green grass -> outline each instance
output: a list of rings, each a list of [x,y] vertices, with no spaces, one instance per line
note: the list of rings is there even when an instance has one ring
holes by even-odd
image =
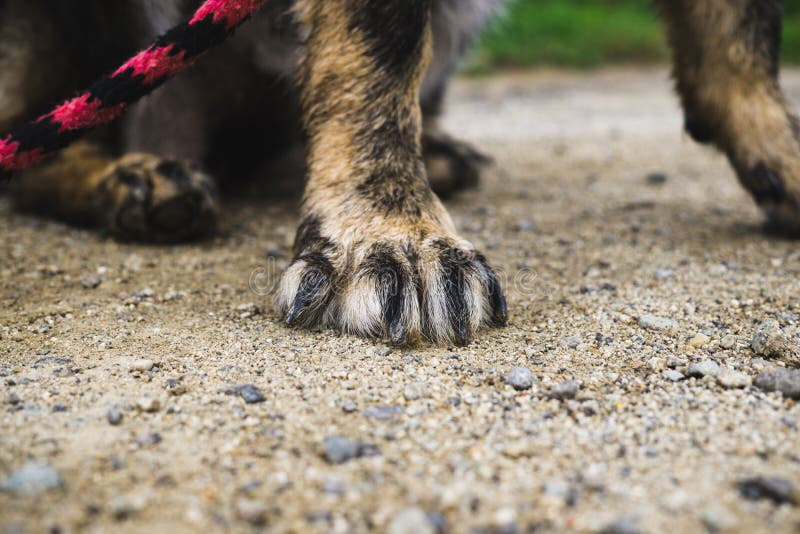
[[[514,0],[506,15],[496,22],[487,33],[470,61],[469,68],[472,72],[483,72],[499,68],[510,68],[549,65],[584,68],[616,63],[649,63],[667,60],[669,52],[665,44],[662,28],[648,0]],[[786,62],[800,62],[800,0],[784,0],[785,11],[783,55]]]

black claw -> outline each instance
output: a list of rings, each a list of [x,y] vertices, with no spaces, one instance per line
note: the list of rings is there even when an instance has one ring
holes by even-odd
[[[407,341],[407,331],[406,326],[403,321],[399,320],[394,323],[390,323],[389,328],[389,337],[392,344],[397,345],[404,345]]]
[[[387,335],[391,342],[398,345],[404,344],[407,339],[407,318],[404,314],[406,295],[409,277],[400,261],[396,258],[394,250],[386,244],[378,244],[373,247],[372,251],[363,264],[361,276],[366,276],[374,278],[377,292],[380,296],[382,303],[382,316],[384,328],[384,332],[376,332],[375,336]]]
[[[384,290],[385,292],[383,314],[385,323],[388,327],[388,333],[391,340],[394,344],[401,344],[405,343],[406,337],[406,319],[403,314],[405,297],[405,281],[401,266],[395,264],[391,270],[384,275],[387,279],[384,283]]]
[[[470,340],[469,323],[467,318],[466,313],[460,313],[461,316],[458,320],[454,325],[456,333],[456,344],[461,347],[469,346]]]
[[[492,321],[494,326],[506,326],[508,322],[508,312],[506,299],[502,287],[496,274],[481,255],[478,260],[485,270],[487,277],[487,294],[492,307]]]
[[[456,343],[460,346],[465,346],[469,344],[469,333],[470,329],[469,320],[469,312],[466,300],[466,293],[467,287],[466,274],[461,266],[452,266],[450,272],[445,271],[445,292],[447,296],[447,302],[449,318],[456,337]]]
[[[321,265],[326,265],[326,269],[320,269],[319,266],[312,267],[310,261],[308,270],[303,274],[293,303],[286,317],[286,324],[293,327],[302,317],[302,324],[313,325],[313,317],[320,310],[324,308],[323,304],[327,301],[326,295],[330,286],[330,275],[326,258]]]

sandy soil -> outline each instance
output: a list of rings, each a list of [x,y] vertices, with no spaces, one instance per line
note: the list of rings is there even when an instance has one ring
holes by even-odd
[[[751,476],[779,477],[788,488],[781,499],[795,500],[800,479],[800,407],[792,401],[747,384],[764,370],[787,362],[766,360],[751,351],[750,340],[758,323],[773,317],[796,344],[800,309],[800,251],[796,242],[764,237],[759,214],[720,156],[697,146],[681,133],[681,116],[665,70],[580,74],[548,73],[459,82],[452,92],[447,127],[489,151],[498,161],[480,189],[448,203],[462,233],[485,251],[504,279],[512,315],[510,327],[485,333],[467,349],[424,347],[389,350],[384,345],[329,333],[285,330],[272,311],[266,288],[287,261],[295,223],[294,200],[257,199],[228,207],[222,234],[210,243],[172,248],[120,244],[93,233],[12,213],[0,198],[0,485],[0,523],[7,532],[77,531],[152,532],[170,531],[423,532],[665,532],[798,532],[800,508],[778,498],[746,500],[738,484]],[[517,392],[504,378],[515,366],[529,369],[535,379],[531,388]],[[705,377],[687,378],[688,365],[699,362],[712,369]],[[800,98],[800,71],[785,76],[791,94]]]

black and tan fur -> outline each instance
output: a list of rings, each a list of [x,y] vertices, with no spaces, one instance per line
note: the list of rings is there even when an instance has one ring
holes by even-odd
[[[224,182],[267,173],[278,162],[300,161],[308,176],[293,261],[280,284],[276,302],[290,324],[306,327],[328,326],[352,333],[403,343],[423,338],[438,342],[467,343],[480,327],[506,323],[505,301],[496,276],[483,256],[458,235],[436,192],[449,193],[476,183],[484,156],[440,131],[437,121],[446,84],[458,61],[502,0],[275,0],[230,43],[137,107],[122,123],[67,151],[50,164],[24,175],[11,187],[17,205],[72,221],[102,227],[125,239],[177,241],[211,233],[218,209],[213,176]],[[697,141],[713,144],[728,155],[741,180],[776,225],[786,230],[800,227],[800,123],[779,87],[780,0],[656,0],[676,56],[675,78],[686,113],[686,128]],[[0,130],[6,130],[92,79],[197,7],[192,0],[86,0],[60,13],[59,3],[42,0],[0,0]],[[84,27],[103,27],[106,37]],[[103,42],[87,42],[86,34]]]

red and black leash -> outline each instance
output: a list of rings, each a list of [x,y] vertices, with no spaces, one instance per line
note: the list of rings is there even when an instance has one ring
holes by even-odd
[[[126,62],[111,75],[96,82],[89,90],[57,107],[51,112],[5,136],[0,138],[0,175],[34,165],[48,155],[64,148],[93,128],[116,119],[127,107],[153,91],[169,79],[192,64],[209,50],[224,41],[268,0],[206,0],[190,20],[170,30],[149,47]]]

